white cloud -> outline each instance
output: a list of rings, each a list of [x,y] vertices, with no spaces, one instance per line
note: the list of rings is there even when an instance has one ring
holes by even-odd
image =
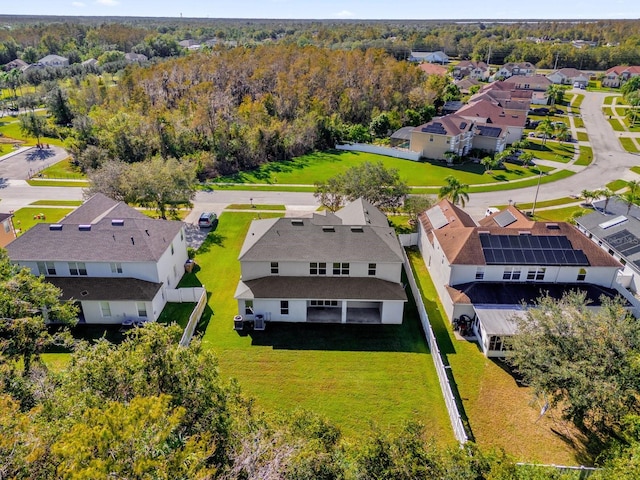
[[[80,8],[82,8],[86,6],[86,4],[82,2],[74,1],[73,3],[72,1],[72,6]]]
[[[96,3],[101,5],[110,6],[116,6],[120,4],[121,3],[117,0],[96,0]]]
[[[354,13],[350,11],[346,10],[343,10],[335,14],[336,17],[341,18],[346,18],[353,17],[354,15]]]

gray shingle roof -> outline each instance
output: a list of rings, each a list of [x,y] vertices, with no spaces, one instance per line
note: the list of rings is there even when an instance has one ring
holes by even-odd
[[[9,257],[15,261],[62,261],[107,262],[157,261],[183,227],[183,222],[151,219],[120,202],[115,205],[105,197],[89,201],[63,220],[59,229],[52,230],[49,224],[37,224],[6,247]],[[113,224],[112,220],[123,220],[121,225]],[[80,225],[90,225],[89,229],[81,229]],[[106,209],[101,215],[100,208]]]
[[[47,277],[46,280],[62,290],[62,296],[63,300],[68,300],[113,301],[152,301],[163,284],[130,278],[121,278],[113,277],[107,278],[85,277]]]
[[[407,301],[407,296],[401,284],[370,277],[303,277],[271,276],[240,282],[236,291],[236,298],[249,299],[253,298],[266,299],[318,299],[375,300],[388,300]]]
[[[311,218],[283,218],[253,221],[248,232],[239,257],[240,261],[277,261],[376,262],[381,263],[402,261],[401,247],[393,229],[387,226],[373,226],[383,223],[387,225],[386,217],[374,207],[369,204],[366,214],[356,210],[366,204],[357,201],[343,209],[344,222],[337,214],[315,215]],[[368,217],[372,224],[365,223]]]

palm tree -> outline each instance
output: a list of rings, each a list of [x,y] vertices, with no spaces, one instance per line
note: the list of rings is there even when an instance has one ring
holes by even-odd
[[[640,181],[636,180],[632,180],[632,181],[627,182],[628,189],[630,193],[634,196],[636,196],[640,191]]]
[[[569,134],[569,127],[564,122],[560,122],[555,125],[555,132],[558,139],[561,143],[564,140],[566,140]]]
[[[524,167],[528,167],[534,157],[533,153],[529,152],[525,152],[521,154],[520,153],[519,159]]]
[[[593,191],[589,191],[591,190],[584,189],[581,193],[582,198],[584,199],[587,204],[592,205],[594,197],[595,199],[597,194]]]
[[[445,198],[452,202],[455,206],[459,204],[464,208],[469,198],[467,191],[469,185],[461,183],[455,176],[449,176],[445,178],[446,185],[441,187],[438,196],[439,200]]]
[[[629,215],[630,210],[632,206],[633,205],[638,201],[638,197],[630,190],[629,190],[622,194],[622,200],[627,204],[627,208],[626,215]]]
[[[543,119],[536,128],[536,132],[539,132],[543,134],[543,139],[542,144],[545,145],[547,139],[553,135],[554,131],[554,127],[552,124],[551,119],[547,118]]]
[[[610,200],[615,194],[615,193],[608,188],[603,188],[605,189],[598,190],[596,193],[597,195],[605,198],[605,202],[603,211],[606,215],[607,209],[607,207]]]
[[[493,169],[497,167],[499,163],[499,160],[490,156],[487,156],[482,159],[480,163],[485,167],[485,173],[489,173],[493,171]]]
[[[550,106],[555,106],[556,103],[561,103],[564,98],[564,87],[560,85],[552,84],[547,88],[546,93],[548,98],[550,102]]]

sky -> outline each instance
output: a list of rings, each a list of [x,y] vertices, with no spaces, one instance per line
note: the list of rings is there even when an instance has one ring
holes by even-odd
[[[212,0],[28,0],[20,1],[0,0],[0,14],[105,16],[188,17],[213,18],[270,18],[293,19],[411,19],[425,20],[438,19],[640,19],[640,1],[634,0],[463,0],[446,1],[440,0],[403,0],[399,1],[379,0]]]

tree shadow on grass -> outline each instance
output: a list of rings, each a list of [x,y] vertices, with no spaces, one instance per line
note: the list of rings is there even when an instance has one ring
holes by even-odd
[[[210,251],[212,247],[220,247],[224,248],[224,244],[227,239],[227,237],[217,232],[211,231],[207,236],[202,244],[198,250],[198,254],[206,253]]]

